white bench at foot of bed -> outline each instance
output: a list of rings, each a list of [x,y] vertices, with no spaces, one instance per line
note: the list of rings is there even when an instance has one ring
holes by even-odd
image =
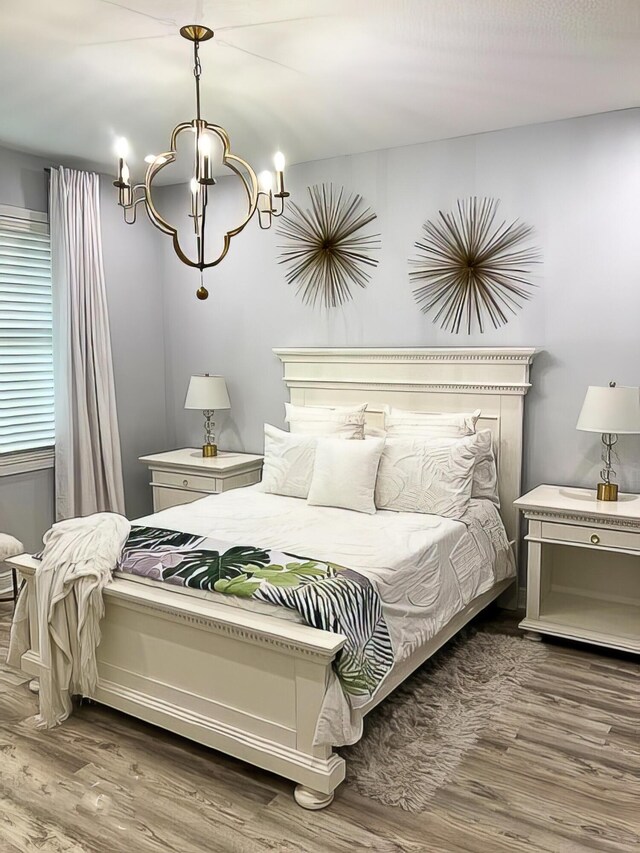
[[[101,624],[102,639],[98,649],[99,682],[93,700],[297,782],[295,802],[306,809],[319,809],[331,804],[334,791],[345,777],[345,763],[330,744],[313,745],[313,739],[333,659],[344,643],[344,637],[300,624],[177,593],[160,585],[151,587],[117,577],[105,590],[105,616]],[[424,646],[420,648],[388,677],[378,696],[386,695],[512,583],[509,578],[474,600]],[[39,563],[26,554],[9,560],[26,580],[31,618],[31,648],[22,658],[22,670],[37,678],[43,670],[36,627],[34,574]]]

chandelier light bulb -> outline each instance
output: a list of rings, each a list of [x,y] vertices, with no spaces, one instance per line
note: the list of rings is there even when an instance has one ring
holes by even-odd
[[[200,197],[201,185],[195,176],[191,178],[189,186],[191,193],[191,213],[196,234],[199,235],[199,219],[201,211],[200,208],[200,203],[201,195]]]
[[[213,175],[211,153],[211,139],[210,135],[201,130],[197,138],[197,170],[196,177],[201,184],[214,184]]]
[[[268,170],[264,170],[258,174],[258,184],[259,188],[258,201],[258,207],[259,215],[264,214],[269,217],[272,213],[272,208],[273,198],[272,194],[273,186],[273,174]]]
[[[258,176],[258,180],[259,186],[261,191],[267,194],[272,191],[273,185],[273,175],[269,170],[265,170],[260,172]]]
[[[131,205],[133,195],[133,191],[130,182],[130,173],[125,158],[128,152],[128,145],[127,140],[123,137],[116,139],[115,149],[118,161],[117,168],[117,178],[114,184],[118,190],[118,202],[121,207],[125,208],[125,222],[126,220],[126,208]]]
[[[124,137],[120,137],[116,140],[115,147],[115,152],[117,157],[124,160],[128,156],[129,152],[129,147],[127,139]]]
[[[211,140],[208,134],[204,133],[200,133],[198,141],[198,149],[200,154],[204,156],[210,156],[211,152]]]
[[[276,172],[276,197],[283,200],[288,195],[285,191],[284,178],[285,158],[283,152],[279,151],[274,155],[274,165]]]

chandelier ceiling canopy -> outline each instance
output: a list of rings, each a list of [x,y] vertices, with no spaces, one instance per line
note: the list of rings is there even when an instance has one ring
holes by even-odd
[[[284,174],[285,159],[280,151],[274,157],[275,187],[272,173],[264,170],[258,177],[248,162],[231,152],[230,139],[225,129],[202,118],[200,91],[201,66],[199,55],[200,43],[210,40],[215,35],[209,27],[194,24],[181,27],[180,35],[193,43],[193,69],[195,85],[196,117],[190,121],[180,122],[172,131],[168,151],[157,155],[148,155],[145,159],[148,165],[143,183],[132,184],[127,160],[128,146],[125,138],[118,139],[116,150],[118,160],[117,175],[114,185],[118,190],[118,203],[123,209],[125,223],[135,223],[137,206],[143,202],[151,222],[160,230],[172,238],[174,250],[182,262],[200,271],[200,286],[195,294],[200,299],[206,299],[209,294],[203,283],[203,271],[220,263],[228,252],[231,238],[240,233],[257,212],[259,227],[266,230],[271,226],[273,218],[282,215],[289,192],[285,191]],[[195,244],[191,252],[182,244],[178,227],[170,223],[162,216],[153,200],[153,182],[161,170],[176,160],[179,139],[182,134],[193,137],[193,176],[190,182],[191,207],[189,215],[192,221]],[[244,214],[240,221],[222,235],[222,245],[217,255],[211,256],[206,238],[207,207],[210,192],[216,183],[214,176],[214,151],[219,152],[219,161],[240,179],[244,193],[245,203]]]

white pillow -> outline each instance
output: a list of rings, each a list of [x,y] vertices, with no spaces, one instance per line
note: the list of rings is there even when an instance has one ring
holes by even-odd
[[[318,438],[317,443],[313,476],[307,502],[312,505],[338,507],[371,514],[377,512],[374,497],[378,467],[385,442],[384,438],[368,438],[362,441],[345,441],[335,438]]]
[[[432,514],[454,518],[461,518],[467,508],[471,497],[472,483],[478,445],[477,436],[458,438],[387,438],[380,462],[375,493],[375,502],[378,509]]]
[[[348,438],[363,439],[366,404],[357,406],[329,407],[299,406],[285,402],[285,420],[290,426],[291,432],[313,435],[338,435],[342,438]]]
[[[268,424],[264,424],[264,459],[262,477],[262,490],[269,493],[302,498],[307,497],[312,479],[317,439],[313,436],[292,434]]]
[[[403,436],[418,436],[426,438],[466,436],[474,434],[477,421],[481,413],[481,409],[471,413],[433,413],[408,411],[388,406],[385,411],[385,426],[388,437]]]
[[[482,430],[476,433],[477,443],[477,454],[473,477],[471,498],[489,499],[499,508],[498,480],[497,466],[493,448],[493,437],[490,430]]]

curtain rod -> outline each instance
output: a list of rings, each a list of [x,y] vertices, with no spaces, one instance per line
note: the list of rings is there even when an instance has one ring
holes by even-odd
[[[55,169],[62,168],[72,168],[70,167],[64,167],[60,165],[56,165],[52,167],[43,167],[43,171],[47,173],[51,173],[52,169],[57,168]],[[97,172],[93,170],[84,170],[80,169],[79,171],[85,171],[90,174],[94,173],[100,175],[107,174],[105,173]]]

